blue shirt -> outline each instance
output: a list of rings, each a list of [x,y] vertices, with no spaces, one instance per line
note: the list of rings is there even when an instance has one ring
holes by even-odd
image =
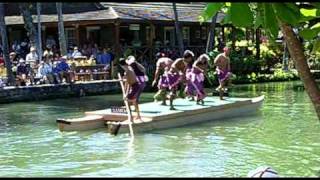
[[[70,68],[68,64],[64,61],[60,61],[62,62],[58,63],[56,67],[58,72],[65,71],[71,70],[70,69]]]
[[[110,64],[110,63],[112,59],[110,58],[112,58],[110,54],[108,53],[102,53],[104,54],[99,54],[97,57],[97,63],[100,64]]]

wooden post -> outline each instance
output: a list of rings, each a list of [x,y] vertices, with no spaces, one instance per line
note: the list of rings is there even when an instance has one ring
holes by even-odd
[[[76,24],[75,26],[76,40],[77,46],[80,47],[80,35],[79,24]]]
[[[215,26],[217,17],[217,13],[216,15],[212,17],[212,21],[210,25],[210,29],[209,36],[207,43],[206,49],[206,53],[208,53],[214,48],[215,38]]]
[[[232,48],[231,46],[232,50],[235,50],[235,46],[236,38],[235,34],[236,36],[235,31],[235,27],[233,26],[231,27],[232,41]]]
[[[39,60],[40,62],[42,59],[42,47],[41,32],[41,15],[40,17],[41,11],[41,4],[39,3],[37,3],[37,10],[38,26],[38,50],[37,48]]]
[[[60,53],[61,56],[68,54],[67,53],[66,41],[64,29],[63,15],[62,10],[62,3],[60,2],[61,3],[56,2],[56,6],[58,17],[58,23],[59,37]]]
[[[131,109],[129,104],[127,100],[124,100],[124,101],[128,115],[128,121],[131,138],[134,138],[133,128],[132,127],[133,119]],[[125,88],[123,80],[119,72],[118,74],[118,78],[121,86],[123,97],[124,99],[127,96],[125,90]]]
[[[15,84],[15,80],[12,72],[11,63],[9,56],[9,49],[7,35],[7,31],[5,21],[4,3],[0,3],[0,32],[1,40],[3,51],[3,55],[7,72],[8,80],[9,85],[13,85]]]
[[[114,45],[115,49],[115,58],[111,65],[111,74],[112,78],[116,76],[114,75],[117,73],[117,69],[115,69],[114,64],[116,61],[117,63],[121,55],[120,54],[120,23],[119,21],[115,21],[114,26],[115,24],[115,47]]]
[[[178,41],[179,46],[180,56],[184,55],[183,54],[184,49],[183,40],[183,36],[182,38],[183,34],[181,33],[180,22],[179,24],[178,14],[176,6],[176,4],[177,3],[173,2],[173,9],[174,13],[175,21],[176,36]]]
[[[154,24],[151,23],[150,26],[150,35],[149,39],[150,37],[149,46],[149,63],[153,63],[153,58],[152,60],[153,56],[153,42],[155,35],[155,28]]]
[[[259,60],[260,58],[260,42],[261,44],[260,39],[260,30],[258,27],[256,30],[256,59]]]
[[[225,40],[225,31],[224,33],[225,27],[223,26],[221,27],[222,35],[221,33],[223,45],[225,46],[226,45]]]
[[[41,41],[44,47],[46,46],[46,26],[42,25],[41,30],[42,31],[41,36],[42,37],[41,40],[43,41]]]

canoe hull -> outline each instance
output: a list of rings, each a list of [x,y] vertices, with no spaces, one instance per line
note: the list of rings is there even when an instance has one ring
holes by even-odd
[[[140,109],[145,112],[141,114],[143,122],[135,121],[133,124],[134,133],[154,130],[165,129],[200,123],[219,119],[223,119],[235,117],[253,115],[261,107],[264,99],[264,96],[253,98],[230,98],[225,101],[220,101],[218,97],[214,98],[213,97],[207,98],[206,106],[195,105],[195,102],[186,102],[186,100],[176,100],[177,106],[181,110],[174,111],[170,111],[168,106],[161,106],[154,103],[149,103],[141,104]],[[107,128],[107,131],[112,134],[125,133],[129,132],[127,117],[127,114],[118,114],[112,113],[110,109],[106,109],[104,110],[85,112],[86,116],[81,118],[65,119],[58,119],[57,123],[60,131],[77,131],[92,130],[102,128]],[[137,114],[133,113],[134,117]]]
[[[263,102],[263,98],[259,98],[249,104],[243,105],[234,106],[229,108],[223,108],[208,110],[207,112],[203,112],[195,113],[191,116],[189,115],[185,115],[178,117],[169,118],[165,118],[160,120],[156,120],[144,123],[133,123],[132,127],[133,127],[135,133],[150,131],[155,130],[160,130],[179,127],[188,125],[192,125],[215,120],[231,118],[235,117],[248,116],[256,114],[258,110],[262,106]],[[107,129],[109,133],[114,134],[114,130],[117,129],[117,133],[129,133],[129,127],[126,122],[118,123],[106,122]],[[121,124],[120,126],[119,128],[119,124]]]

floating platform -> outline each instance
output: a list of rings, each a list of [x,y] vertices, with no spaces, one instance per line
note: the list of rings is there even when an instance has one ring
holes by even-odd
[[[161,105],[161,102],[152,102],[139,104],[142,120],[134,120],[132,123],[134,133],[161,129],[172,128],[186,125],[199,123],[219,119],[224,119],[228,118],[254,114],[261,106],[265,96],[260,96],[255,98],[247,98],[225,97],[225,100],[220,100],[219,97],[206,97],[204,100],[204,105],[199,105],[194,101],[190,101],[186,99],[174,99],[174,106],[177,110],[169,110],[169,106]],[[112,134],[125,133],[129,133],[129,124],[127,112],[113,112],[111,108],[102,110],[85,112],[85,117],[69,119],[58,119],[57,123],[60,131],[74,131],[89,130],[101,128],[106,128],[108,132]],[[133,119],[136,119],[136,112],[133,111]]]

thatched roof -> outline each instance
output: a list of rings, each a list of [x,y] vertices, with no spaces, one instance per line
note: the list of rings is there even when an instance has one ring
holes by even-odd
[[[172,5],[172,3],[150,2],[128,3],[102,2],[100,3],[63,3],[63,18],[65,22],[80,21],[114,20],[117,19],[123,20],[150,21],[174,21],[174,15]],[[202,12],[205,6],[205,3],[177,3],[177,8],[179,21],[184,22],[199,22],[199,16]],[[7,25],[23,24],[23,19],[19,12],[19,6],[15,3],[8,3],[6,6],[6,14],[10,15],[5,17],[5,19]],[[55,3],[42,3],[42,9],[41,22],[51,23],[52,22],[58,22],[55,6]],[[218,24],[221,21],[224,15],[220,12],[217,19]],[[34,22],[37,22],[36,14],[33,7],[32,11]]]

